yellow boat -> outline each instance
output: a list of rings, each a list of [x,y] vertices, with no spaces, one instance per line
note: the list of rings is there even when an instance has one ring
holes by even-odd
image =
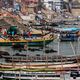
[[[7,46],[18,45],[18,44],[22,45],[35,46],[43,46],[44,41],[46,46],[48,44],[51,42],[55,39],[54,35],[53,37],[50,33],[42,37],[30,38],[25,39],[21,39],[21,38],[17,40],[11,40],[8,38],[1,37],[0,40],[0,46]]]
[[[33,29],[30,31],[31,36],[28,36],[27,32],[25,30],[25,35],[20,32],[19,31],[16,26],[14,26],[10,27],[7,31],[7,35],[5,36],[1,34],[0,37],[0,46],[7,46],[20,45],[34,46],[43,46],[44,41],[46,46],[48,44],[51,42],[55,39],[55,36],[51,35],[53,34],[45,31],[44,31]],[[44,34],[43,35],[43,33],[44,33]]]

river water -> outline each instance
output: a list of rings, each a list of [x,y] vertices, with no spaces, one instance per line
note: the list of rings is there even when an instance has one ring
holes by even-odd
[[[48,53],[51,54],[56,54],[68,56],[74,55],[75,57],[75,54],[78,55],[80,54],[80,41],[74,42],[60,42],[57,40],[55,40],[49,44],[48,47],[49,47],[57,51],[57,53]],[[0,47],[0,51],[4,51],[8,52],[12,55],[16,53],[18,53],[23,54],[27,52],[25,51],[21,51],[21,52],[17,50],[14,50],[10,47]],[[43,51],[33,51],[35,52],[31,51],[28,51],[28,54],[34,55],[35,54],[43,54]]]

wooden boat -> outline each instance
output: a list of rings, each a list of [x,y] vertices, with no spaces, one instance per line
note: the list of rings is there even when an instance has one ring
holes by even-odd
[[[3,33],[3,36],[1,33],[0,38],[0,46],[10,46],[17,45],[21,45],[34,46],[34,47],[39,46],[39,47],[43,46],[44,41],[46,46],[48,44],[51,42],[56,38],[53,34],[46,31],[44,31],[33,29],[32,30],[27,32],[25,31],[26,34],[22,34],[16,26],[12,26],[7,30],[7,34],[6,37]],[[29,32],[30,32],[30,33],[29,34]],[[43,33],[44,33],[44,34],[43,35]]]
[[[77,41],[79,36],[78,35],[79,29],[77,28],[64,28],[60,30],[60,36],[59,37],[60,41]]]
[[[67,33],[62,33],[61,31],[60,35],[60,39],[59,37],[60,41],[77,41],[78,39],[78,37],[76,33],[69,32]]]
[[[38,47],[43,46],[44,41],[46,46],[48,44],[51,42],[55,39],[54,35],[53,37],[50,33],[42,37],[30,38],[22,39],[24,38],[19,38],[18,40],[16,39],[10,40],[12,39],[6,38],[5,38],[1,36],[0,41],[0,46],[9,46],[18,45],[18,44],[22,45],[35,46],[40,46]]]

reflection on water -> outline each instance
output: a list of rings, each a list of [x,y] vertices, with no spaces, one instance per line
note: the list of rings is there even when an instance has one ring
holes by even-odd
[[[75,54],[78,55],[80,55],[80,44],[79,46],[80,42],[59,42],[56,40],[54,41],[47,46],[57,51],[59,50],[59,53],[48,53],[44,53],[42,49],[42,51],[28,51],[30,50],[26,51],[21,51],[21,52],[17,50],[14,50],[10,47],[0,47],[1,52],[2,51],[5,51],[9,53],[11,56],[17,53],[22,54],[32,55],[30,56],[34,55],[33,56],[37,54],[43,55],[41,54],[45,55],[43,54],[48,54],[49,55],[50,54],[50,56],[56,55],[60,54],[58,55],[71,56],[71,55],[75,56]],[[0,58],[0,63],[5,63],[5,59],[4,58]]]
[[[53,48],[58,50],[58,45],[59,47],[59,52],[62,56],[63,55],[69,56],[67,55],[71,56],[69,55],[74,55],[74,51],[75,51],[76,54],[79,55],[80,48],[80,44],[79,46],[80,42],[53,42]],[[73,50],[73,49],[74,49],[74,50]]]
[[[53,49],[58,51],[58,46],[59,46],[59,54],[62,55],[66,55],[66,56],[70,55],[74,55],[74,51],[75,51],[75,53],[79,55],[80,53],[79,54],[80,48],[80,44],[79,46],[80,42],[70,42],[72,43],[68,42],[61,42],[53,41],[53,42],[49,44],[49,47],[53,48]],[[2,51],[5,51],[10,53],[10,55],[12,55],[16,53],[24,54],[25,53],[26,55],[26,51],[21,51],[21,52],[17,50],[14,50],[10,47],[0,47],[1,52]],[[39,54],[43,54],[43,51],[36,51],[32,52],[34,51],[30,52],[32,51],[27,51],[27,54],[32,54],[30,55]],[[58,54],[56,53],[49,53],[52,54]],[[73,50],[73,49],[74,49],[75,50]],[[59,45],[58,45],[58,44],[59,44]]]

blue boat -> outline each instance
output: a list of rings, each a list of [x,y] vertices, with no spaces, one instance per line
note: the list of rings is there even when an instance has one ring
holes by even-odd
[[[79,36],[76,34],[78,33],[80,29],[78,28],[63,28],[61,29],[60,30],[60,36],[59,37],[60,41],[77,41]]]

